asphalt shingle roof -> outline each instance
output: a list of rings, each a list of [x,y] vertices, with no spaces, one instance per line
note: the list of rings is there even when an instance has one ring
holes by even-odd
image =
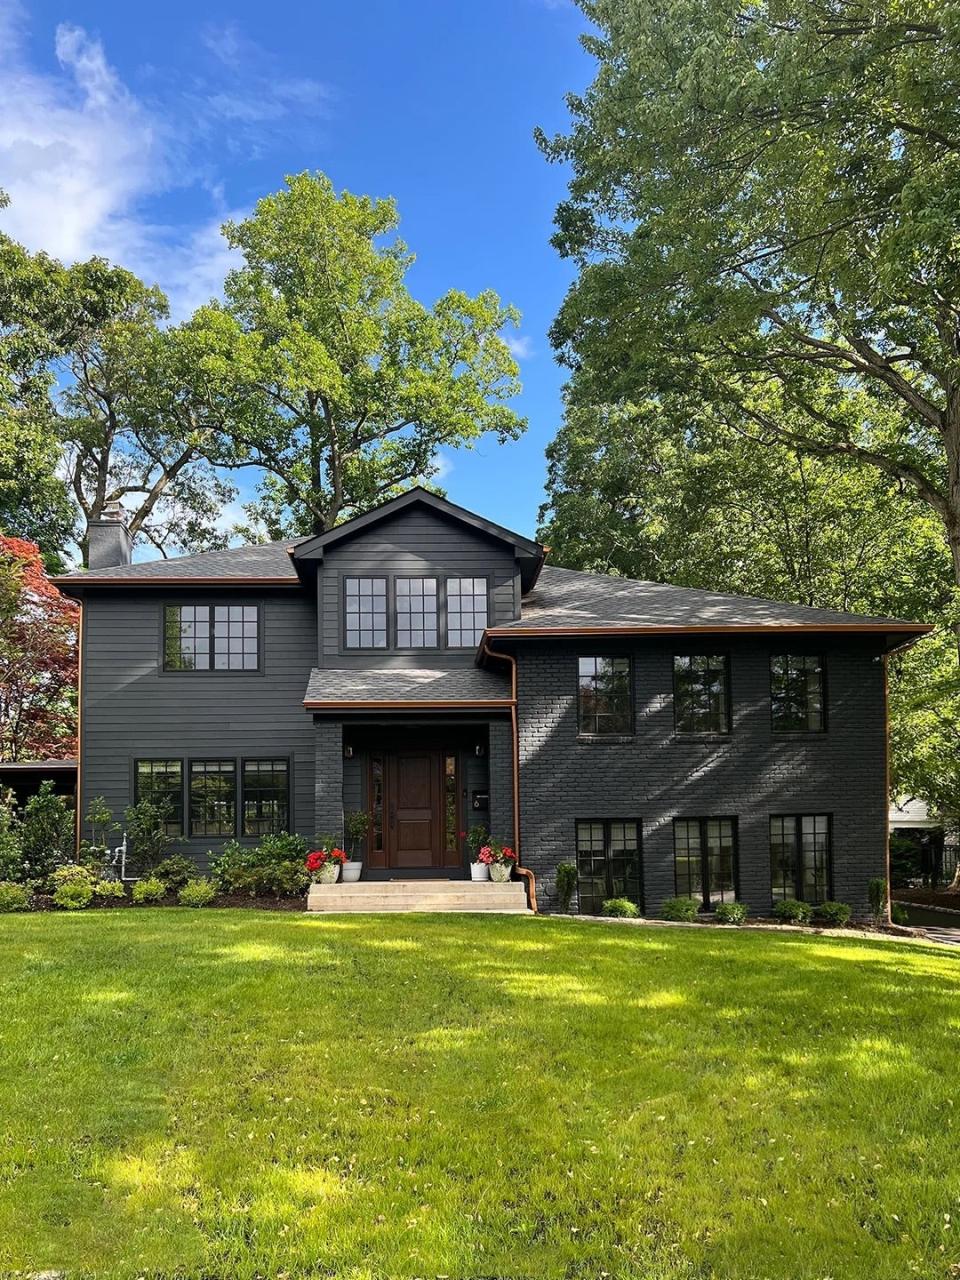
[[[56,580],[62,583],[81,583],[88,581],[148,582],[154,579],[216,579],[281,578],[297,583],[298,577],[289,549],[308,539],[299,537],[266,544],[245,546],[190,555],[64,575]]]
[[[773,601],[559,568],[544,565],[535,587],[522,600],[522,618],[491,629],[505,632],[526,628],[630,627],[787,626],[876,625],[879,631],[886,626],[902,627],[912,625],[902,620],[862,615]]]
[[[438,704],[469,701],[510,701],[510,680],[505,674],[472,666],[450,669],[405,668],[397,667],[371,670],[330,668],[316,668],[312,670],[304,701],[307,705],[374,702]]]

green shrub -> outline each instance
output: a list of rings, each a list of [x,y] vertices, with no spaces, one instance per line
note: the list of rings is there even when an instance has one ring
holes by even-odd
[[[53,781],[42,782],[37,793],[26,802],[18,829],[23,868],[22,880],[45,882],[59,865],[73,862],[75,851],[75,820],[73,803],[69,798],[55,794]]]
[[[748,907],[743,903],[734,901],[719,903],[715,911],[715,921],[720,924],[740,926],[744,923],[748,914]]]
[[[830,926],[839,927],[847,924],[851,918],[852,910],[851,905],[841,902],[827,900],[817,905],[814,912],[815,919]]]
[[[163,881],[169,891],[177,891],[190,881],[197,878],[197,869],[193,861],[182,855],[172,855],[162,860],[151,873],[153,877]]]
[[[93,887],[89,881],[78,879],[72,879],[61,883],[56,889],[53,895],[53,901],[56,906],[66,910],[79,910],[88,907],[93,899]]]
[[[903,904],[895,901],[891,906],[890,914],[892,923],[897,925],[904,926],[909,925],[910,921],[908,908]]]
[[[208,907],[216,898],[216,888],[210,880],[202,878],[194,878],[186,882],[180,889],[178,895],[178,901],[181,906],[196,908]]]
[[[111,901],[122,900],[126,897],[123,883],[118,880],[108,880],[100,879],[93,884],[94,897],[103,901]]]
[[[0,881],[0,913],[5,913],[29,910],[32,902],[32,896],[29,888],[21,884],[8,881]]]
[[[601,908],[601,915],[618,918],[636,918],[640,915],[636,904],[625,898],[612,898],[603,901]]]
[[[17,820],[15,798],[12,789],[0,788],[0,880],[7,882],[20,882],[25,876],[19,824]]]
[[[53,894],[62,886],[75,883],[86,884],[92,888],[99,878],[93,870],[81,864],[75,863],[67,863],[56,868],[52,871],[47,881]]]
[[[661,909],[661,917],[670,921],[683,921],[690,922],[696,919],[698,912],[698,904],[694,899],[683,897],[674,897],[663,902]]]
[[[566,913],[570,911],[573,895],[578,882],[578,870],[575,864],[571,862],[564,862],[557,865],[555,884],[559,911]]]
[[[887,883],[885,878],[881,877],[870,878],[868,885],[868,897],[871,910],[875,923],[879,924],[883,923],[886,917],[887,901]]]
[[[800,924],[807,923],[812,919],[813,909],[809,903],[795,899],[784,899],[775,903],[772,913],[775,919],[782,923],[795,923]]]
[[[254,896],[295,897],[305,893],[310,882],[304,864],[308,850],[307,840],[297,835],[281,834],[264,837],[257,846],[245,846],[234,840],[227,842],[220,856],[211,859],[211,870],[215,883],[222,892],[244,894]]]
[[[164,882],[152,876],[133,883],[132,899],[135,904],[140,905],[161,901],[167,892]]]
[[[134,805],[127,807],[124,813],[126,827],[130,845],[129,866],[140,872],[150,872],[163,860],[166,850],[174,838],[166,831],[170,816],[170,804],[165,801],[160,805],[143,799]]]

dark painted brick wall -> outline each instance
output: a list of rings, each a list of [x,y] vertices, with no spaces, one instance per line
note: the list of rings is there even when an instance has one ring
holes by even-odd
[[[836,641],[822,648],[827,664],[828,732],[785,740],[770,731],[769,655],[777,646],[762,638],[726,638],[699,651],[730,653],[733,725],[730,737],[701,740],[679,738],[674,731],[671,660],[676,647],[667,640],[641,641],[630,650],[594,642],[585,646],[518,647],[518,691],[521,746],[521,824],[524,862],[536,873],[541,900],[550,905],[556,863],[575,859],[575,818],[642,819],[645,903],[648,914],[656,914],[663,899],[674,895],[673,817],[732,816],[738,818],[740,895],[756,914],[770,912],[769,816],[778,813],[829,813],[833,815],[834,897],[866,910],[868,879],[885,873],[886,841],[884,666],[876,651],[860,641]],[[631,741],[612,743],[577,741],[577,654],[632,652],[636,731]]]

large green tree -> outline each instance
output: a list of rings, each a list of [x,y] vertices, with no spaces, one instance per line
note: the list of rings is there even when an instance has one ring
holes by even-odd
[[[324,175],[305,173],[288,179],[284,190],[259,201],[251,218],[226,225],[224,234],[243,262],[226,277],[225,302],[204,307],[180,333],[181,349],[194,360],[196,401],[221,430],[213,444],[217,460],[236,467],[260,466],[269,478],[259,511],[272,526],[321,531],[417,482],[437,475],[439,450],[469,447],[488,431],[502,441],[520,434],[526,424],[504,403],[519,391],[518,369],[500,332],[518,317],[489,290],[474,297],[453,289],[428,307],[411,296],[404,279],[413,259],[395,233],[399,218],[393,202],[336,192]]]
[[[558,210],[555,244],[580,267],[552,334],[561,358],[573,369],[570,403],[586,405],[667,396],[684,399],[688,420],[717,422],[744,434],[762,449],[787,444],[802,454],[848,459],[906,488],[935,514],[951,557],[953,582],[960,585],[960,4],[953,0],[780,0],[776,3],[732,3],[728,0],[580,0],[597,31],[584,39],[597,64],[596,78],[585,94],[569,98],[573,126],[566,136],[540,140],[549,155],[572,166],[569,198]]]

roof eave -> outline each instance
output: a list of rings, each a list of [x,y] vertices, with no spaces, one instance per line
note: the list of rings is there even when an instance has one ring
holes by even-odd
[[[256,576],[232,577],[204,575],[187,576],[165,575],[117,577],[86,574],[78,577],[68,576],[54,577],[50,579],[64,595],[77,594],[87,587],[179,587],[190,588],[195,586],[212,587],[260,586],[301,588],[302,584],[300,577]]]

